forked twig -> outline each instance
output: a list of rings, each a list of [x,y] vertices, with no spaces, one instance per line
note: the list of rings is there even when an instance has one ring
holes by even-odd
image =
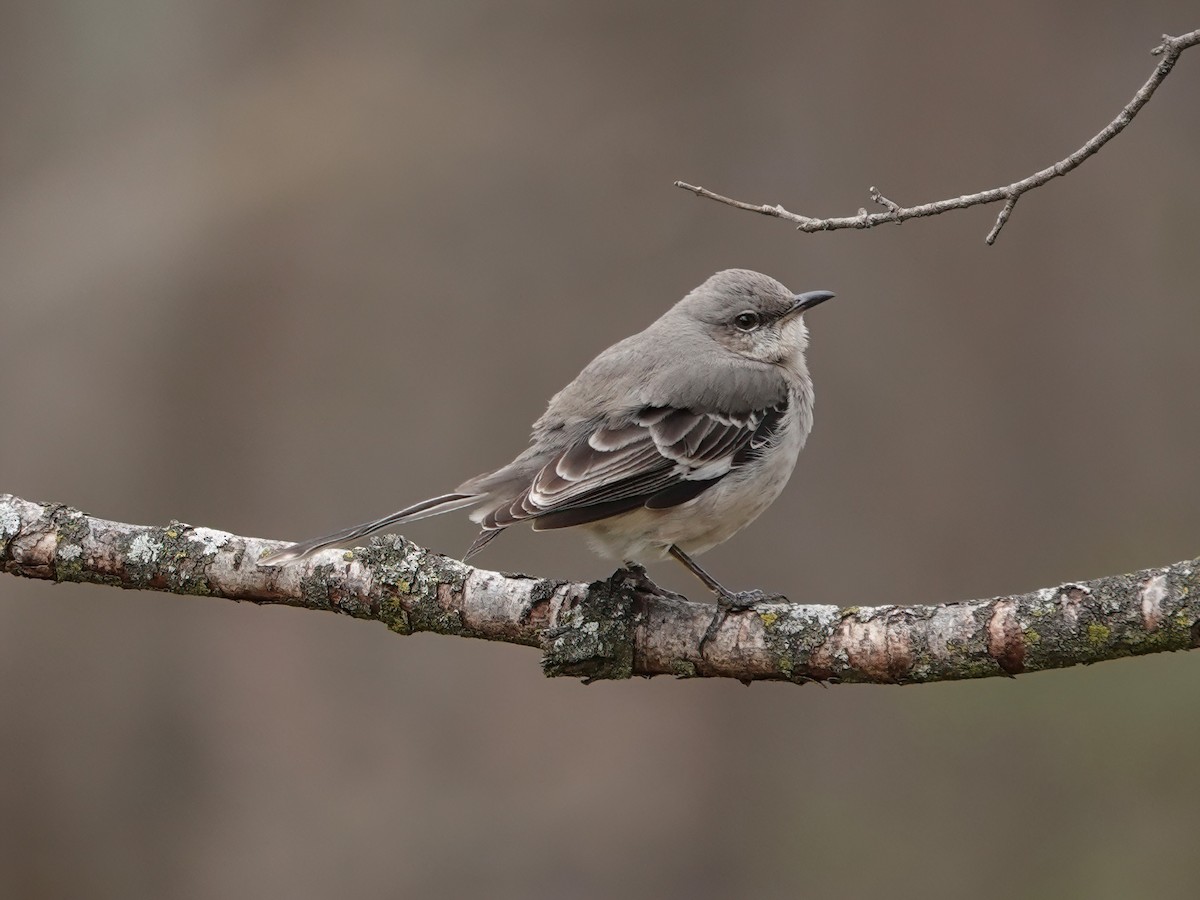
[[[1200,43],[1200,29],[1180,36],[1163,35],[1163,41],[1150,52],[1162,57],[1151,76],[1111,123],[1069,156],[1023,179],[1004,186],[911,207],[903,207],[885,197],[874,187],[870,188],[871,200],[885,208],[884,212],[871,213],[861,208],[855,216],[815,218],[792,212],[779,205],[756,205],[733,199],[682,181],[676,181],[675,186],[729,206],[794,222],[798,231],[809,232],[826,231],[850,228],[863,229],[883,224],[902,223],[908,219],[936,215],[952,210],[1006,201],[986,239],[986,244],[992,244],[1007,221],[1021,195],[1073,170],[1123,130],[1146,103],[1173,68],[1182,51]]]

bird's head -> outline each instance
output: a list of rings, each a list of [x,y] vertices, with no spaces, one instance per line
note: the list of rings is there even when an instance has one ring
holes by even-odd
[[[803,312],[835,296],[831,291],[817,291],[795,294],[771,277],[747,269],[730,269],[716,273],[687,295],[677,306],[675,312],[688,318],[725,349],[748,359],[765,363],[782,363],[803,352],[808,342],[808,333],[803,320]]]

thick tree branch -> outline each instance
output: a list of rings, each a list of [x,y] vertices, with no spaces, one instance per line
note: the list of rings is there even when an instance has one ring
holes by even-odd
[[[861,208],[855,216],[815,218],[791,212],[779,205],[756,205],[733,199],[682,181],[676,181],[675,186],[735,208],[783,219],[795,223],[798,230],[805,232],[869,228],[882,224],[901,223],[908,219],[936,215],[952,210],[1004,201],[1005,205],[985,240],[992,245],[1021,195],[1073,170],[1123,130],[1146,103],[1171,71],[1183,50],[1200,43],[1200,29],[1177,37],[1164,34],[1162,43],[1150,52],[1162,57],[1151,76],[1112,122],[1073,153],[1050,166],[1023,179],[1001,187],[911,207],[903,207],[886,198],[874,187],[869,188],[871,199],[887,211],[871,213]]]
[[[166,526],[137,526],[96,519],[71,508],[0,495],[0,568],[15,575],[326,610],[379,621],[402,635],[425,631],[542,647],[546,674],[578,676],[590,680],[664,674],[761,680],[911,683],[1005,675],[1200,646],[1200,560],[1007,597],[930,606],[842,607],[775,603],[732,614],[701,657],[695,649],[712,615],[712,606],[653,591],[643,579],[623,573],[589,585],[489,572],[431,553],[397,536],[376,539],[368,549],[324,552],[304,562],[281,567],[258,567],[256,559],[281,544],[173,522]]]

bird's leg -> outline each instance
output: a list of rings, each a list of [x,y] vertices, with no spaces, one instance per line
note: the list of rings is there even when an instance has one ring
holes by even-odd
[[[780,594],[767,594],[760,590],[732,592],[718,582],[677,546],[672,545],[668,552],[702,581],[716,596],[718,608],[698,645],[699,653],[703,655],[704,647],[718,632],[730,611],[749,609],[762,602],[784,602],[787,598]]]

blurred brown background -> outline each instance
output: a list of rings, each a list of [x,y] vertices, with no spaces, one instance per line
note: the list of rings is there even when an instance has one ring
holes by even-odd
[[[392,510],[511,457],[550,395],[608,343],[640,328],[715,269],[745,265],[840,297],[811,316],[818,425],[787,493],[755,527],[705,558],[725,582],[840,604],[939,602],[1029,589],[1193,557],[1200,547],[1198,291],[1200,50],[1191,50],[1132,128],[1077,172],[1025,197],[994,248],[983,245],[996,206],[867,232],[799,235],[783,223],[704,202],[670,186],[675,178],[816,215],[853,213],[873,183],[901,204],[934,200],[1015,180],[1067,154],[1109,121],[1150,73],[1157,36],[1200,27],[1194,3],[937,4],[337,3],[225,0],[94,3],[23,0],[0,5],[0,489],[131,522],[186,521],[253,535],[298,539]],[[441,897],[1196,897],[1200,656],[1179,654],[1019,678],[902,689],[647,681],[592,686],[541,677],[534,651],[432,636],[400,639],[380,627],[325,614],[0,578],[0,895],[12,897]],[[480,564],[578,580],[609,573],[576,535],[520,533],[491,544]],[[474,533],[461,515],[410,528],[418,543],[460,554]],[[652,575],[695,594],[687,575],[662,565]]]

